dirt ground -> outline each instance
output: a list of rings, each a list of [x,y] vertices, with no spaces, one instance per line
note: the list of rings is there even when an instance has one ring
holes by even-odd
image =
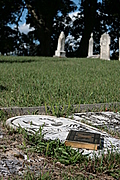
[[[46,157],[37,153],[30,153],[26,154],[25,149],[22,149],[23,143],[23,138],[21,134],[11,132],[10,130],[3,126],[2,122],[0,125],[0,174],[0,178],[3,179],[27,179],[30,175],[31,172],[31,179],[38,179],[34,177],[39,175],[39,178],[41,173],[41,179],[70,179],[90,179],[111,180],[115,178],[112,178],[112,177],[102,173],[103,174],[97,174],[89,172],[89,170],[85,169],[84,164],[83,165],[79,164],[77,164],[74,166],[71,165],[67,166],[64,165],[59,162],[55,162],[53,158]]]

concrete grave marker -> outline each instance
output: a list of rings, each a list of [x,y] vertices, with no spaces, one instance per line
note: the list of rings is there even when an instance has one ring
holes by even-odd
[[[88,57],[92,56],[93,54],[93,33],[91,33],[91,38],[90,36],[89,42],[88,53]]]
[[[55,139],[59,139],[64,142],[68,134],[71,129],[77,130],[84,130],[82,131],[90,130],[84,126],[80,126],[82,125],[80,123],[76,123],[76,121],[65,118],[57,118],[53,116],[41,115],[24,115],[22,116],[18,116],[11,118],[7,120],[6,124],[11,126],[11,127],[15,128],[15,129],[19,127],[19,125],[23,128],[24,128],[29,131],[34,133],[39,130],[40,126],[43,126],[43,134],[45,133],[44,139],[51,139],[53,140]]]
[[[72,117],[74,120],[68,118],[64,118],[62,117],[58,118],[53,116],[43,115],[28,115],[18,116],[10,118],[6,121],[6,125],[7,125],[16,129],[20,126],[30,132],[34,133],[39,130],[40,126],[43,126],[43,130],[42,131],[45,139],[52,139],[50,140],[60,139],[60,141],[65,142],[68,135],[71,130],[74,131],[79,131],[91,133],[100,134],[101,138],[104,138],[104,147],[103,149],[105,153],[107,153],[107,149],[111,150],[111,147],[117,148],[120,153],[120,140],[112,137],[111,135],[104,131],[102,131],[99,129],[86,124],[82,123],[80,119],[82,118],[82,120],[86,118],[88,119],[87,115],[88,116],[92,117],[90,119],[91,124],[96,124],[98,125],[103,122],[103,127],[105,124],[104,125],[105,121],[109,126],[108,126],[110,130],[110,128],[112,120],[111,118],[113,118],[114,126],[115,124],[115,119],[116,121],[116,129],[119,133],[119,127],[118,123],[120,120],[120,114],[118,114],[111,112],[108,115],[108,112],[102,112],[102,114],[98,115],[100,114],[91,112],[87,113],[80,113],[76,114],[76,112]],[[92,155],[93,150],[90,150],[84,149],[84,154],[89,153],[91,157]],[[103,153],[102,152],[101,150],[97,151],[96,150],[96,155],[100,155],[99,152]],[[105,117],[108,116],[108,118]],[[86,146],[82,147],[85,148],[85,147]],[[112,147],[111,145],[112,142]],[[109,123],[110,121],[110,125]]]
[[[65,35],[63,31],[60,33],[59,39],[58,37],[58,41],[57,50],[55,52],[55,57],[65,57],[66,56],[66,52],[64,51],[65,47]]]
[[[94,44],[93,37],[93,33],[91,33],[91,36],[89,40],[88,53],[87,59],[88,58],[99,58],[100,57],[98,53],[98,55],[93,55],[93,42]]]
[[[105,33],[102,35],[101,34],[100,43],[100,59],[110,60],[110,38],[109,34]]]

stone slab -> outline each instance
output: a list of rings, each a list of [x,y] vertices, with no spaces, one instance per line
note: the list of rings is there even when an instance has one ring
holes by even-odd
[[[88,124],[90,124],[94,126],[99,128],[102,127],[107,129],[107,130],[116,132],[120,133],[120,113],[108,112],[95,112],[97,113],[92,112],[89,112],[85,113],[76,113],[73,115],[73,119],[81,122],[81,121],[83,122],[84,121]]]
[[[69,132],[71,129],[78,130],[89,131],[90,129],[83,125],[81,125],[80,121],[79,123],[73,120],[65,118],[57,118],[52,116],[42,115],[27,115],[23,116],[19,116],[13,117],[7,120],[6,123],[8,125],[9,125],[15,129],[19,127],[20,126],[25,129],[34,133],[35,132],[39,130],[40,126],[43,126],[43,131],[45,139],[53,139],[51,140],[60,139],[61,141],[65,141]]]
[[[119,113],[107,112],[102,112],[101,114],[93,113],[81,113],[83,114],[77,113],[73,114],[72,118],[75,120],[70,119],[70,117],[68,118],[62,118],[64,117],[57,118],[53,116],[41,115],[29,115],[19,116],[13,117],[7,120],[6,123],[7,125],[12,127],[15,128],[15,129],[19,127],[19,125],[23,128],[24,128],[30,132],[30,131],[34,133],[35,132],[41,127],[39,126],[43,126],[43,131],[41,131],[45,134],[44,138],[47,139],[56,140],[54,139],[59,139],[63,142],[65,141],[67,137],[70,130],[84,131],[85,132],[99,133],[104,140],[104,146],[103,150],[100,150],[94,153],[101,154],[99,153],[103,151],[106,153],[108,148],[110,150],[113,146],[113,149],[118,150],[120,153],[120,139],[113,138],[111,135],[104,131],[102,131],[97,128],[97,123],[100,124],[108,123],[110,126],[109,122],[112,122],[112,120],[114,125],[114,120],[115,118],[117,124],[120,119],[120,115]],[[91,117],[91,122],[95,123],[96,125],[96,127],[93,127],[82,122],[81,123],[81,119],[85,118],[86,116],[86,118],[89,122]],[[93,150],[85,150],[84,148],[84,154],[89,153],[92,155]],[[105,117],[103,120],[103,116]],[[111,121],[112,116],[113,118]],[[119,127],[118,130],[119,132]]]

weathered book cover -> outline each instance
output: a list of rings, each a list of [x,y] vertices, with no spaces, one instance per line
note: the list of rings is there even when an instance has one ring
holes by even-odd
[[[66,146],[70,146],[76,148],[82,148],[87,149],[96,150],[102,145],[103,147],[103,143],[100,138],[100,134],[88,132],[81,131],[77,131],[71,130],[68,135],[66,140],[65,143]]]

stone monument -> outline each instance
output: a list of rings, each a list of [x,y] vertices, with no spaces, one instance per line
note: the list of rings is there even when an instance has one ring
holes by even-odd
[[[90,36],[89,42],[88,53],[88,57],[92,56],[93,54],[93,33],[91,33],[91,38]]]
[[[88,58],[99,58],[100,57],[98,53],[98,55],[93,55],[93,41],[94,43],[93,38],[93,33],[91,33],[91,36],[89,40],[88,53],[87,59]]]
[[[55,56],[53,57],[66,57],[66,52],[64,51],[65,45],[65,36],[63,30],[60,34],[59,39],[58,37],[58,41],[57,50],[55,52]]]
[[[109,34],[105,33],[102,35],[101,34],[100,43],[100,59],[110,60],[110,38]]]

